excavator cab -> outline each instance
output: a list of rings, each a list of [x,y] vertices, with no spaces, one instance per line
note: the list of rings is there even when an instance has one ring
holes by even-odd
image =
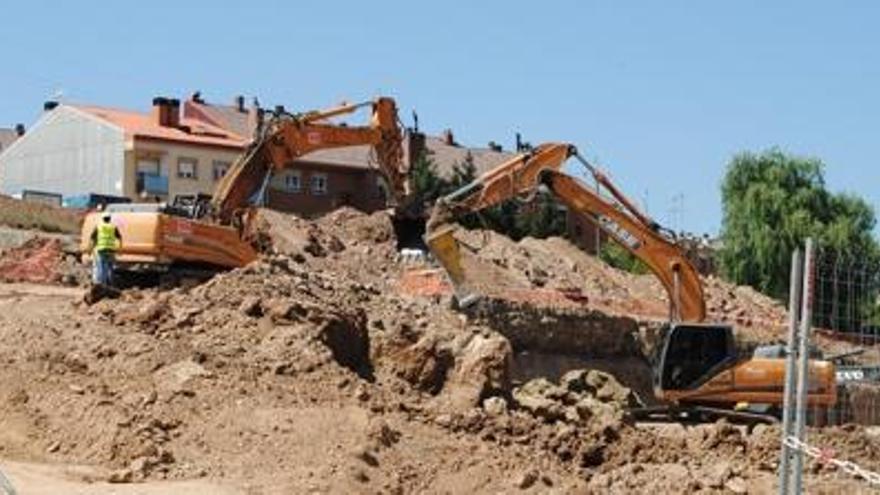
[[[778,406],[782,404],[786,369],[786,358],[777,354],[769,355],[764,351],[739,357],[732,327],[725,324],[676,323],[669,326],[653,360],[653,381],[655,396],[666,403],[692,409],[725,408],[742,405],[755,406]],[[812,358],[809,363],[810,390],[807,399],[811,406],[833,406],[836,401],[835,367],[831,361]],[[750,414],[736,412],[744,418]]]
[[[732,366],[738,361],[732,327],[728,325],[714,324],[677,323],[667,327],[665,334],[654,360],[654,388],[657,393],[682,390],[692,390],[697,389],[716,376],[724,369]]]

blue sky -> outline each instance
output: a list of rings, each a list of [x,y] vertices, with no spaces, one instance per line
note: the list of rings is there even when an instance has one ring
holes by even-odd
[[[827,165],[826,178],[833,189],[859,193],[876,206],[880,200],[880,173],[872,166],[880,151],[880,29],[880,2],[830,2],[794,1],[682,2],[495,1],[473,2],[274,2],[254,0],[227,7],[221,2],[97,2],[15,2],[4,6],[0,43],[4,47],[0,93],[0,125],[34,122],[44,101],[60,89],[67,101],[146,109],[154,94],[185,96],[199,88],[209,101],[230,102],[234,94],[258,95],[262,103],[304,110],[387,93],[398,99],[406,123],[413,108],[418,111],[422,128],[435,133],[449,126],[462,143],[483,146],[492,139],[510,148],[518,131],[532,144],[547,140],[568,140],[608,170],[618,185],[663,223],[689,231],[717,233],[721,219],[719,184],[727,162],[735,152],[777,146],[794,153],[821,157]]]

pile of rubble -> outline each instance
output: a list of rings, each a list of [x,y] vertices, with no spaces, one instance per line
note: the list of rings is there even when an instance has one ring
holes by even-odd
[[[0,282],[23,282],[49,284],[82,285],[88,278],[87,271],[77,260],[75,255],[64,252],[64,243],[57,238],[36,236],[27,240],[20,246],[0,251]]]
[[[666,292],[655,276],[630,274],[613,268],[562,238],[537,239],[526,238],[518,242],[491,231],[460,231],[457,235],[463,244],[463,258],[477,291],[493,296],[510,299],[509,295],[529,289],[537,295],[526,302],[542,305],[548,298],[542,295],[549,290],[560,292],[564,298],[609,314],[624,315],[642,321],[663,321],[667,319],[669,306]],[[709,320],[732,323],[743,330],[743,336],[765,341],[780,338],[785,321],[785,308],[777,301],[747,287],[737,286],[711,276],[703,279]]]
[[[762,426],[750,431],[723,422],[693,427],[674,425],[645,429],[623,413],[651,392],[644,347],[651,329],[651,312],[664,304],[653,281],[613,271],[560,239],[516,243],[488,233],[465,234],[489,239],[477,257],[502,275],[495,289],[556,291],[581,286],[585,300],[568,306],[537,308],[520,299],[507,303],[499,299],[470,315],[453,310],[446,292],[406,293],[400,279],[413,268],[398,259],[393,227],[387,215],[342,210],[313,222],[264,210],[257,235],[267,254],[249,266],[222,274],[198,286],[124,290],[118,299],[88,305],[47,298],[0,300],[0,402],[0,454],[59,463],[89,463],[107,468],[104,478],[118,483],[149,479],[206,477],[230,480],[252,493],[353,492],[406,493],[445,490],[460,492],[605,493],[770,490],[779,448],[779,431]],[[880,466],[880,442],[860,428],[836,431],[821,439],[872,469]],[[515,371],[543,353],[555,367],[559,373],[538,374]],[[732,310],[759,300],[732,288],[722,296]],[[819,469],[809,483],[852,489],[859,484],[835,484],[833,473]],[[625,307],[623,300],[640,294],[647,298]],[[623,311],[637,306],[636,317]]]

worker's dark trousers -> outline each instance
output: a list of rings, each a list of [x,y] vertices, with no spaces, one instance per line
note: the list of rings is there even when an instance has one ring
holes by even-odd
[[[93,264],[93,272],[92,276],[94,284],[100,284],[109,286],[112,285],[113,274],[114,254],[112,251],[100,251],[95,253]]]

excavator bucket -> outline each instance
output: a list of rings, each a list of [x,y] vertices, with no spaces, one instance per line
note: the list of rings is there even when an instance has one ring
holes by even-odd
[[[478,301],[479,297],[465,288],[465,277],[462,263],[460,247],[458,242],[454,235],[456,230],[453,226],[447,225],[439,228],[435,231],[431,232],[425,237],[425,241],[434,256],[444,268],[450,279],[459,307],[471,306]]]

